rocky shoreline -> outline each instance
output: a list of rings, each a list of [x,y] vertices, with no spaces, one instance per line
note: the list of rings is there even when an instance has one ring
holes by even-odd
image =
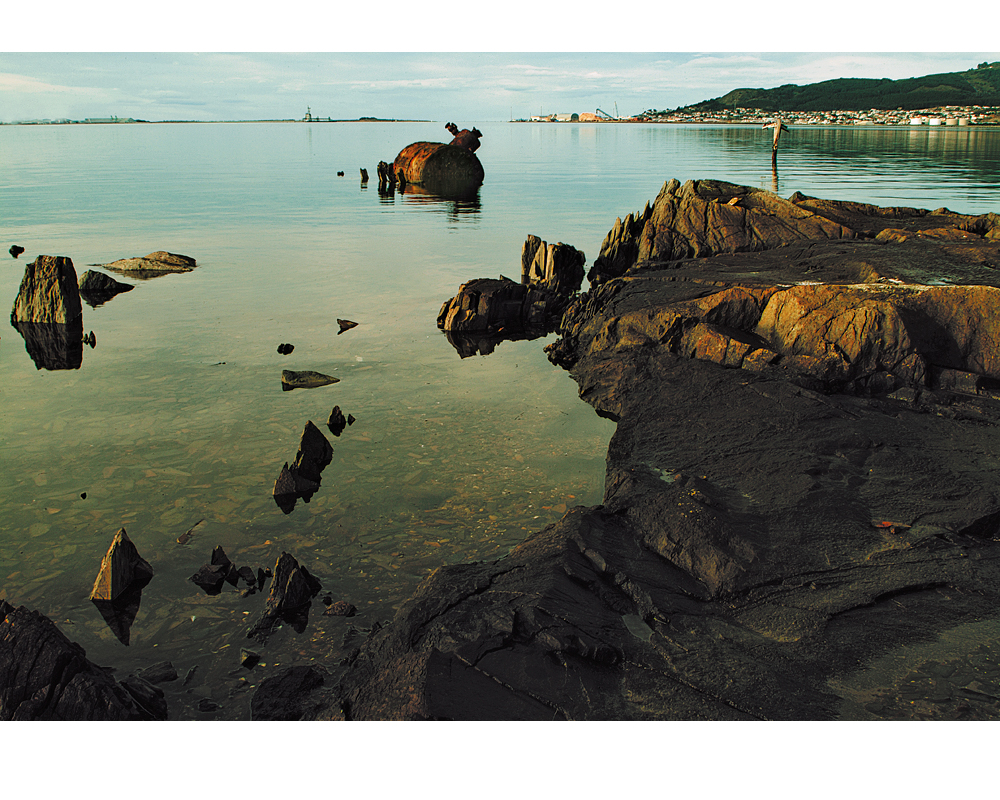
[[[746,187],[706,181],[667,185],[651,207],[612,229],[592,272],[592,287],[568,308],[550,358],[570,370],[584,400],[618,423],[609,448],[604,505],[573,510],[496,562],[443,567],[428,578],[390,624],[372,632],[334,687],[318,678],[304,717],[348,719],[677,719],[998,718],[1000,701],[987,682],[970,678],[916,701],[890,684],[869,689],[865,704],[843,687],[858,683],[874,660],[890,654],[905,661],[908,645],[929,642],[968,623],[997,620],[1000,521],[998,364],[994,363],[1000,219],[795,197],[787,201]]]
[[[776,195],[717,181],[668,182],[652,205],[615,223],[590,271],[591,289],[570,301],[548,355],[578,383],[581,398],[618,425],[608,448],[604,503],[576,508],[496,561],[441,567],[428,577],[388,624],[377,625],[343,663],[292,667],[258,686],[252,704],[254,719],[462,720],[553,719],[657,720],[997,719],[1000,715],[1000,676],[985,667],[942,665],[933,686],[914,692],[872,670],[877,659],[894,658],[902,675],[922,668],[914,649],[976,624],[983,648],[1000,641],[1000,314],[1000,218]],[[76,673],[99,685],[111,717],[158,716],[134,679],[125,693],[73,652]],[[16,688],[18,651],[8,645],[0,662],[5,714],[12,699],[44,696]],[[0,641],[6,645],[30,612],[3,604]],[[67,705],[62,715],[98,716],[81,705]],[[36,703],[18,718],[46,716]],[[504,333],[502,321],[490,318],[490,332]]]

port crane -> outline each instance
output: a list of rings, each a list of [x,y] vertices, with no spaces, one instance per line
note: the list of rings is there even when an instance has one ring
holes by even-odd
[[[615,120],[619,119],[618,113],[617,102],[615,104],[615,112],[614,116],[611,115],[599,108],[596,109],[596,113],[606,119],[611,119]]]

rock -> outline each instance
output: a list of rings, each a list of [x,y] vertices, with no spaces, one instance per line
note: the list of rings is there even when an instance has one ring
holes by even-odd
[[[259,663],[260,657],[259,653],[245,648],[241,648],[240,653],[240,665],[248,669],[251,669]]]
[[[312,599],[321,589],[320,583],[290,554],[283,552],[277,560],[269,594],[263,612],[250,629],[246,638],[254,638],[262,642],[266,641],[274,625],[280,620],[288,621],[296,630],[304,630],[308,609]]]
[[[322,471],[332,460],[333,449],[329,442],[321,432],[311,421],[307,421],[302,434],[298,450],[290,471],[296,475],[319,484]]]
[[[277,352],[280,354],[285,355],[290,354],[294,349],[294,345],[283,343],[278,345]]]
[[[319,667],[311,666],[293,666],[284,670],[276,676],[265,679],[256,690],[251,702],[251,720],[291,721],[311,718],[311,714],[321,705],[315,696],[330,679],[329,673]]]
[[[350,617],[355,616],[357,610],[354,605],[342,600],[330,603],[324,613],[324,615]]]
[[[67,639],[50,620],[38,612],[11,605],[0,599],[0,720],[129,720],[148,719],[149,715],[138,705],[128,691],[110,676],[109,672],[89,661],[83,648]]]
[[[213,565],[205,564],[189,579],[201,588],[208,594],[212,595],[220,593],[228,572],[228,568],[218,565]]]
[[[149,563],[140,556],[135,546],[128,536],[123,527],[114,537],[110,546],[102,562],[90,596],[91,601],[114,601],[129,589],[142,588],[153,578],[153,570]]]
[[[9,252],[12,257],[16,259],[20,255],[25,252],[24,248],[18,245],[13,245],[9,248]]]
[[[339,326],[338,336],[342,333],[355,327],[357,327],[358,323],[349,320],[343,319],[336,319]]]
[[[585,254],[561,242],[551,246],[534,235],[529,235],[522,249],[520,285],[502,276],[498,279],[477,279],[463,284],[455,297],[444,303],[438,317],[438,327],[445,331],[449,340],[463,358],[478,353],[487,355],[500,341],[537,338],[555,329],[573,294],[578,291],[584,275]]]
[[[163,690],[155,686],[147,680],[134,674],[122,679],[121,684],[129,693],[134,701],[146,714],[152,720],[164,721],[168,719],[168,709]]]
[[[563,297],[568,297],[579,290],[584,277],[585,253],[561,242],[551,245],[530,234],[522,248],[522,258],[521,283],[550,291]]]
[[[310,690],[315,718],[378,719],[834,719],[852,716],[857,691],[896,693],[871,663],[916,664],[913,644],[960,636],[968,620],[998,620],[1000,585],[1000,408],[993,362],[997,283],[993,228],[949,212],[889,209],[797,196],[773,205],[749,189],[727,185],[685,201],[675,185],[669,205],[687,202],[690,216],[652,228],[653,210],[635,247],[636,260],[571,301],[549,357],[570,370],[584,400],[617,424],[609,448],[602,505],[574,509],[494,562],[444,566],[430,575],[387,625],[373,629],[329,697]],[[712,233],[688,239],[701,213],[747,246],[744,252],[707,255],[726,245]],[[905,241],[879,242],[877,232],[891,228],[909,232]],[[920,703],[892,707],[898,718],[916,717]],[[969,240],[940,233],[948,227],[976,234]],[[767,222],[750,212],[767,207],[775,217]],[[631,244],[624,234],[616,239],[620,257]]]
[[[361,182],[363,183],[367,183],[369,179],[368,171],[364,168],[360,168]]]
[[[219,710],[220,706],[214,701],[208,698],[201,698],[198,703],[197,708],[199,712],[206,713],[210,713]]]
[[[134,257],[121,259],[105,264],[96,265],[112,271],[128,274],[141,279],[165,274],[190,272],[198,266],[195,259],[187,256],[161,251],[155,251],[143,257]]]
[[[81,277],[79,284],[79,291],[82,298],[93,307],[97,307],[118,294],[130,291],[134,289],[133,285],[126,284],[119,282],[107,275],[93,270],[87,270]]]
[[[154,685],[161,683],[170,682],[178,679],[178,674],[170,661],[162,661],[141,669],[136,672],[137,676]]]
[[[340,382],[339,378],[334,377],[313,371],[302,371],[282,370],[281,377],[283,391],[299,388],[314,388]]]
[[[331,412],[327,422],[327,426],[333,435],[339,437],[347,425],[347,421],[344,416],[339,406],[335,406]]]
[[[39,255],[32,263],[27,265],[11,313],[11,323],[15,328],[21,323],[55,323],[65,325],[72,323],[83,315],[76,273],[71,259],[67,257]]]
[[[808,208],[765,191],[714,180],[688,181],[682,185],[674,179],[664,184],[652,206],[622,222],[618,220],[601,245],[601,251],[588,276],[592,284],[601,283],[624,272],[632,264],[643,261],[666,261],[721,254],[771,249],[794,241],[855,238],[857,232]],[[733,198],[738,198],[738,205],[728,205]]]
[[[336,173],[338,177],[343,177],[345,176],[345,172],[343,171],[337,171],[337,173]]]

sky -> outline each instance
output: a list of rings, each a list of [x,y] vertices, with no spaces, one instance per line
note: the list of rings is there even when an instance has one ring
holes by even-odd
[[[149,11],[119,2],[57,6],[38,4],[5,12],[5,50],[0,55],[0,122],[40,119],[122,117],[149,120],[301,119],[309,108],[314,116],[349,119],[365,116],[394,119],[454,120],[462,126],[547,113],[602,111],[627,117],[649,109],[670,109],[722,95],[737,87],[768,88],[788,83],[804,84],[841,77],[900,78],[968,69],[1000,58],[990,25],[969,25],[977,2],[963,5],[967,12],[953,24],[937,13],[932,26],[919,19],[906,22],[895,12],[879,12],[877,4],[843,0],[810,21],[801,3],[738,3],[722,0],[683,11],[641,1],[583,13],[577,4],[548,4],[548,0],[471,3],[384,2],[368,11],[342,10],[342,4],[287,3],[239,7],[210,0],[181,0]]]

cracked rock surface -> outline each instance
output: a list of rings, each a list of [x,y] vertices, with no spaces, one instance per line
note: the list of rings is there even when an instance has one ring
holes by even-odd
[[[786,202],[741,186],[697,181],[689,188],[668,184],[652,209],[616,225],[602,249],[604,276],[568,308],[549,358],[570,370],[584,400],[618,424],[608,450],[604,504],[577,508],[496,562],[442,567],[429,577],[389,624],[373,630],[310,716],[341,719],[819,719],[917,716],[913,689],[892,709],[861,713],[852,687],[882,680],[871,665],[890,659],[905,665],[913,653],[972,625],[1000,627],[1000,415],[994,359],[999,255],[997,215],[969,218],[942,210],[888,209],[795,196]],[[955,713],[998,719],[997,692],[979,682],[965,691]],[[952,696],[938,687],[924,699],[933,704]]]

